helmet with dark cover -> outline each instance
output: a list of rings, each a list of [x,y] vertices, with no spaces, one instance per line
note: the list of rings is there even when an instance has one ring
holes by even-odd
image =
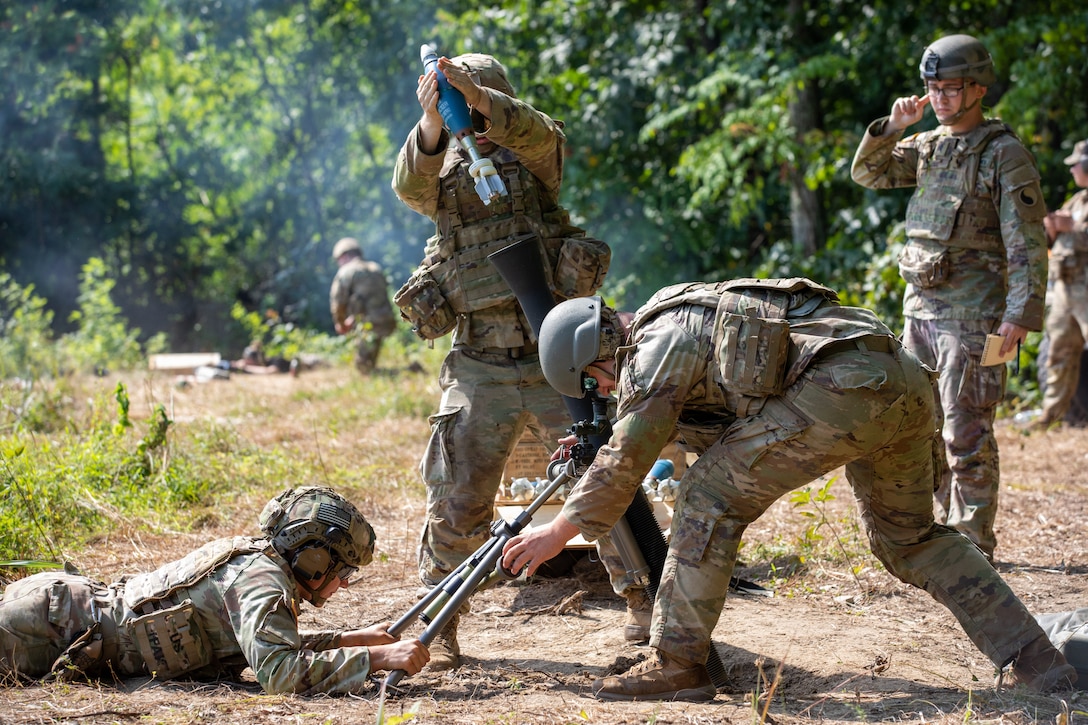
[[[373,528],[351,502],[328,487],[304,486],[287,490],[267,503],[259,517],[259,525],[274,547],[288,562],[302,580],[314,580],[324,575],[335,566],[340,566],[340,576],[346,579],[354,570],[372,561],[376,537]]]
[[[972,80],[982,86],[989,86],[996,82],[993,61],[989,53],[980,41],[969,35],[957,34],[941,38],[929,45],[923,52],[919,67],[920,74],[923,81],[936,81],[963,78]]]
[[[563,395],[573,398],[582,398],[586,394],[582,382],[585,368],[596,361],[613,359],[618,348],[622,344],[625,333],[616,312],[604,304],[600,296],[569,299],[556,305],[547,315],[541,324],[538,345],[542,370],[550,385]]]

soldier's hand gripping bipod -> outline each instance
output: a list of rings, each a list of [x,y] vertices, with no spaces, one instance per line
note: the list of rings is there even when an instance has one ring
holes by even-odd
[[[418,618],[427,625],[417,638],[428,647],[476,590],[498,578],[516,578],[518,574],[503,570],[501,566],[502,550],[507,541],[523,531],[539,508],[563,486],[577,480],[585,466],[584,450],[567,461],[555,461],[548,467],[549,483],[513,521],[507,522],[500,517],[491,524],[491,538],[471,556],[424,596],[388,630],[397,637]],[[387,687],[395,686],[407,674],[403,669],[389,672],[385,681]]]

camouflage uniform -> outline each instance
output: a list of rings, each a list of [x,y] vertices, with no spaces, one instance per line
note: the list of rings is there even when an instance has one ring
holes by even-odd
[[[356,256],[338,269],[330,289],[330,309],[334,323],[343,324],[347,317],[354,316],[356,325],[352,332],[357,336],[357,347],[355,355],[355,364],[360,373],[369,373],[374,369],[384,339],[395,331],[396,323],[388,291],[388,282],[378,263]]]
[[[299,632],[298,613],[302,598],[288,564],[265,539],[237,537],[215,540],[178,561],[107,586],[81,575],[44,571],[9,584],[0,603],[0,679],[16,674],[40,679],[50,673],[66,678],[66,662],[90,675],[145,676],[154,673],[160,680],[181,676],[199,679],[223,677],[235,678],[249,665],[267,693],[358,693],[366,689],[371,666],[367,647],[338,647],[340,634],[330,631]],[[141,616],[181,605],[192,602],[191,648],[177,655],[184,663],[176,673],[164,672],[166,659],[149,665],[135,636]],[[54,664],[67,649],[69,655],[55,668]]]
[[[1070,214],[1073,220],[1074,231],[1058,233],[1051,250],[1050,279],[1052,286],[1048,296],[1049,309],[1046,320],[1046,330],[1049,341],[1046,368],[1046,386],[1041,419],[1045,424],[1059,421],[1066,415],[1078,386],[1082,353],[1088,338],[1088,188],[1075,193],[1060,209]]]
[[[786,280],[787,297],[762,285],[775,283],[748,280],[727,292],[736,313],[767,316],[769,301],[779,300],[775,316],[787,319],[790,345],[783,394],[760,397],[739,395],[723,382],[721,345],[716,343],[714,296],[723,297],[722,286],[697,283],[663,289],[635,315],[629,345],[617,353],[618,418],[610,440],[567,499],[562,514],[590,540],[607,532],[665,441],[678,429],[682,443],[701,455],[680,480],[668,554],[654,609],[650,644],[674,658],[704,663],[722,607],[744,529],[784,494],[844,464],[874,553],[896,578],[926,590],[954,614],[974,643],[997,664],[1003,664],[1043,631],[977,548],[954,530],[934,522],[931,500],[933,481],[932,442],[937,435],[930,373],[869,310],[839,306],[835,293],[803,280]]]
[[[970,537],[991,559],[997,542],[993,531],[999,487],[998,449],[993,430],[996,409],[1004,394],[1007,372],[1005,365],[982,367],[979,363],[986,336],[1006,321],[1034,331],[1042,328],[1046,282],[1045,209],[1034,159],[1010,129],[999,121],[987,121],[966,134],[951,134],[945,126],[900,140],[902,133],[883,136],[887,117],[870,124],[857,150],[851,171],[855,182],[872,189],[916,187],[906,214],[907,242],[899,258],[900,273],[908,283],[904,301],[905,328],[902,342],[924,363],[938,371],[939,416],[942,422],[945,451],[938,451],[942,473],[935,497],[940,519]]]
[[[437,154],[423,152],[418,125],[410,134],[398,156],[392,186],[406,206],[436,221],[436,233],[427,242],[423,265],[395,298],[403,311],[411,301],[400,304],[417,279],[433,280],[451,313],[453,345],[442,366],[440,383],[443,393],[439,411],[430,417],[431,436],[420,466],[428,491],[427,515],[421,537],[418,574],[425,585],[434,586],[487,541],[503,469],[527,426],[550,452],[573,424],[562,399],[543,377],[533,331],[516,297],[486,256],[526,237],[538,240],[546,278],[556,299],[591,294],[601,285],[610,256],[607,246],[571,224],[567,213],[559,204],[565,140],[561,124],[516,97],[504,75],[493,74],[480,80],[491,100],[492,116],[485,135],[496,147],[488,152],[509,193],[485,206],[474,190],[467,153],[443,130]],[[601,547],[616,592],[624,593],[632,587],[615,549]],[[450,332],[449,328],[416,324],[417,333],[430,340]],[[491,59],[486,56],[461,56],[479,64]]]

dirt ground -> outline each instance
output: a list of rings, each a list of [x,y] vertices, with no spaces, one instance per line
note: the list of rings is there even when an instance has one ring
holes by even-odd
[[[924,593],[897,582],[864,554],[837,565],[827,556],[806,563],[784,557],[737,569],[736,574],[774,590],[774,596],[731,596],[713,637],[729,682],[711,703],[604,703],[589,695],[592,680],[639,660],[648,649],[622,640],[624,605],[611,591],[599,565],[582,552],[573,552],[555,577],[501,585],[476,594],[460,628],[465,664],[454,672],[407,677],[383,702],[386,723],[834,723],[901,722],[1088,723],[1088,697],[1082,692],[1043,697],[994,690],[994,666],[973,647],[951,615]],[[997,566],[1033,612],[1057,612],[1088,605],[1088,430],[1067,429],[1027,435],[1003,423],[999,433],[1003,473]],[[0,721],[10,723],[379,723],[379,679],[365,696],[308,698],[264,695],[252,680],[242,683],[204,684],[139,680],[91,685],[25,686],[0,691]],[[378,556],[359,584],[336,595],[321,609],[305,608],[304,627],[349,627],[398,618],[412,606],[416,591],[413,555],[423,497],[417,493],[395,503],[365,509],[379,536]],[[84,552],[80,565],[104,578],[170,560],[216,536],[252,532],[244,515],[236,524],[190,534],[103,542]],[[795,542],[811,519],[804,508],[783,500],[747,531],[743,552]],[[840,533],[852,527],[851,499],[844,478],[834,484],[827,513]],[[276,386],[312,384],[282,378]],[[581,605],[557,613],[571,597]]]

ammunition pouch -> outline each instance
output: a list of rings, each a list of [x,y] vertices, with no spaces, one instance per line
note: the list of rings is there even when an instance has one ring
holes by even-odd
[[[785,319],[767,319],[751,314],[738,314],[726,311],[720,306],[715,320],[714,339],[715,348],[718,352],[719,370],[723,387],[729,392],[740,396],[761,397],[780,395],[783,391],[790,343],[790,325]]]
[[[214,663],[215,657],[207,636],[200,627],[192,601],[187,599],[176,606],[155,610],[126,622],[126,627],[137,647],[151,676],[160,680],[172,679]]]
[[[458,318],[427,267],[420,267],[397,292],[393,299],[400,311],[401,317],[412,325],[413,332],[426,341],[436,339],[449,333],[456,325]]]
[[[910,240],[899,254],[898,262],[900,273],[904,280],[918,289],[925,289],[938,286],[948,281],[951,272],[951,268],[948,250],[944,247],[926,248],[915,240]]]
[[[912,236],[935,240],[946,241],[950,239],[955,228],[955,224],[963,199],[948,194],[934,200],[915,195],[909,203],[906,218],[906,232]]]
[[[588,236],[577,236],[563,239],[560,247],[554,275],[554,290],[561,297],[567,299],[592,295],[599,289],[609,268],[611,256],[611,250],[605,242]]]

